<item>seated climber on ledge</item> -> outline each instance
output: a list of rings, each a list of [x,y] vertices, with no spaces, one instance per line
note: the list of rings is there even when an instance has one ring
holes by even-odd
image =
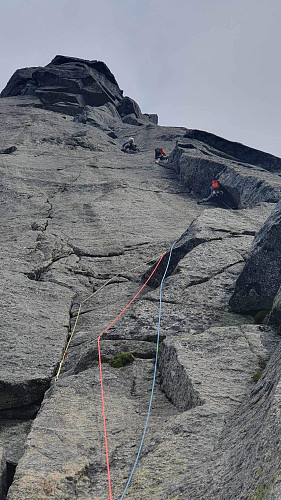
[[[126,153],[132,153],[139,152],[139,150],[134,141],[134,138],[130,138],[129,140],[124,143],[122,147],[122,151]]]
[[[167,155],[163,149],[162,147],[159,147],[155,148],[155,163],[159,163],[159,161],[168,160],[168,156]]]
[[[222,191],[219,183],[218,180],[214,179],[211,184],[210,189],[210,193],[207,197],[197,201],[197,204],[199,204],[213,200],[217,198],[219,199],[223,194],[223,191]]]

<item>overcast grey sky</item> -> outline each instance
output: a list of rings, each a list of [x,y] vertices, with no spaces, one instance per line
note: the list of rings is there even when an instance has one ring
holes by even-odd
[[[105,61],[113,73],[125,94],[136,100],[144,112],[158,112],[160,124],[202,129],[271,153],[281,157],[280,131],[281,127],[280,96],[281,0],[0,0],[1,31],[0,36],[2,61],[1,66],[0,85],[1,91],[16,68],[31,66],[44,66],[57,54]]]

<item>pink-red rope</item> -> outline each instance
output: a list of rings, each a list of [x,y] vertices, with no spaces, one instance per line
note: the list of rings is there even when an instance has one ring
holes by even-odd
[[[131,300],[117,316],[100,334],[97,339],[98,343],[99,370],[100,374],[101,391],[102,407],[103,417],[104,435],[105,445],[106,459],[108,480],[109,496],[110,500],[112,500],[112,496],[110,475],[110,471],[108,451],[107,437],[106,424],[105,413],[104,394],[103,389],[102,368],[101,355],[100,344],[100,340],[103,334],[107,332],[129,307],[134,301],[144,288],[147,284],[155,272],[164,256],[168,252],[164,252],[161,256],[152,272],[139,290]]]

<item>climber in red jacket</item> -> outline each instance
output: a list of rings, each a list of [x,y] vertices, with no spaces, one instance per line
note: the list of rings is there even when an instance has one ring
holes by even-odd
[[[155,148],[155,162],[158,163],[163,160],[168,160],[168,156],[167,155],[163,149],[162,147],[159,147]]]
[[[218,197],[223,194],[218,181],[219,180],[213,179],[210,187],[210,193],[207,197],[202,199],[197,202],[197,204],[199,204],[210,201],[212,199]]]

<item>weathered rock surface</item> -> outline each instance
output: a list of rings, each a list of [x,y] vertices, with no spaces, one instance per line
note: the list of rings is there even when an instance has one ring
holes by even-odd
[[[191,191],[201,194],[207,195],[212,179],[217,178],[222,185],[225,192],[225,202],[227,206],[242,208],[255,205],[262,202],[278,202],[281,196],[281,159],[260,152],[258,155],[250,154],[245,154],[245,158],[242,162],[243,151],[246,147],[241,145],[240,155],[234,156],[235,151],[224,147],[224,140],[218,141],[203,142],[199,139],[186,139],[178,142],[170,157],[170,164],[180,176],[180,180]],[[192,131],[188,131],[193,138]],[[248,163],[249,159],[253,163]],[[204,133],[202,139],[207,133]]]
[[[68,114],[75,114],[83,109],[85,105],[96,106],[101,106],[109,102],[114,103],[118,103],[122,98],[122,93],[113,75],[105,64],[100,61],[89,61],[76,58],[61,56],[56,56],[46,67],[21,69],[16,71],[1,94],[2,97],[7,97],[21,95],[36,95],[47,108],[64,112]]]
[[[93,126],[100,126],[104,121],[108,121],[108,114],[105,109],[111,113],[111,121],[122,118],[125,123],[136,125],[143,125],[150,122],[158,124],[158,117],[154,114],[142,114],[141,109],[135,101],[129,97],[124,97],[114,76],[102,61],[92,61],[58,55],[45,67],[26,68],[17,70],[11,78],[1,93],[1,97],[7,97],[23,95],[40,98],[36,105],[41,101],[46,109],[55,111],[75,116],[81,116],[86,112],[87,119]],[[99,112],[93,112],[91,108],[97,108],[109,105]],[[81,123],[86,122],[78,119]]]
[[[115,129],[116,123],[121,122],[121,120],[116,108],[112,103],[108,103],[102,106],[96,107],[87,106],[85,109],[87,118],[87,123],[102,130],[102,131],[109,132]]]
[[[267,319],[267,323],[275,326],[279,328],[278,329],[279,333],[281,333],[280,327],[281,323],[281,289],[280,287],[274,299],[274,301],[270,312]]]
[[[236,160],[239,160],[245,163],[258,166],[271,172],[280,172],[281,164],[281,159],[270,154],[263,152],[233,141],[228,140],[205,131],[194,129],[188,129],[185,134],[185,137],[195,139],[226,155]]]
[[[175,244],[171,257],[168,275],[172,273],[181,259],[199,245],[212,241],[217,242],[214,246],[220,248],[219,255],[209,255],[207,259],[202,259],[203,267],[208,268],[213,267],[214,275],[217,263],[217,258],[219,258],[221,263],[224,257],[224,253],[219,242],[223,240],[231,241],[230,248],[227,249],[227,254],[226,259],[229,259],[229,254],[237,245],[241,252],[240,261],[244,259],[246,254],[244,249],[240,242],[247,241],[252,242],[252,238],[255,234],[261,223],[261,213],[263,218],[266,213],[270,214],[271,210],[274,205],[266,205],[262,212],[259,209],[245,210],[238,212],[233,211],[227,212],[217,209],[205,212],[198,218],[194,220]],[[164,257],[157,271],[153,276],[150,282],[150,286],[159,286],[168,259],[168,255]],[[199,277],[196,283],[196,278],[192,284],[199,284],[201,278],[204,283],[204,278]],[[143,279],[147,278],[152,269],[145,273]],[[243,238],[243,236],[250,236],[250,238]],[[221,269],[220,264],[218,269]]]
[[[134,114],[136,118],[140,118],[142,114],[139,105],[132,99],[126,96],[116,106],[119,113],[122,118],[128,115]]]
[[[97,453],[93,451],[98,438],[102,449],[102,437],[97,436],[97,422],[102,422],[98,407],[99,387],[97,357],[94,341],[100,331],[118,311],[113,309],[123,287],[123,298],[132,296],[138,283],[124,281],[125,275],[120,282],[106,287],[81,317],[80,326],[64,367],[64,374],[46,399],[36,420],[43,448],[38,449],[38,439],[34,427],[30,435],[31,442],[25,455],[18,466],[16,479],[9,493],[9,498],[15,498],[19,490],[23,496],[34,498],[43,496],[52,482],[54,495],[72,498],[74,494],[74,482],[78,497],[103,498],[103,492],[106,487],[106,475],[93,462]],[[220,249],[210,237],[191,251],[181,260],[178,272],[167,280],[164,302],[162,334],[174,338],[177,353],[182,352],[188,343],[188,336],[194,333],[204,332],[209,325],[240,320],[230,316],[227,309],[230,291],[252,242],[253,236],[243,234],[243,223],[238,237],[234,226],[233,233],[222,232]],[[174,435],[174,428],[181,428],[187,416],[180,418],[177,412],[186,409],[178,405],[167,388],[165,390],[174,403],[174,407],[163,398],[158,382],[156,399],[144,456],[140,463],[135,482],[127,498],[168,498],[175,491],[170,482],[171,462],[166,458],[168,445],[175,473],[179,481],[187,478],[187,470],[183,465],[188,447],[191,459],[196,461],[191,475],[196,475],[196,482],[190,480],[190,494],[200,496],[199,484],[202,480],[203,472],[198,470],[198,460],[207,449],[201,447],[196,460],[191,453],[194,448],[189,435],[184,439],[181,431],[177,431],[178,439]],[[121,486],[129,472],[128,464],[133,462],[140,437],[146,408],[148,402],[151,379],[152,361],[145,361],[135,349],[136,362],[120,371],[105,365],[104,375],[109,404],[110,436],[118,436],[118,441],[111,439],[111,469],[115,495],[122,494]],[[248,390],[253,386],[252,376],[258,369],[259,356],[267,357],[269,351],[261,343],[262,327],[223,327],[216,343],[211,334],[196,335],[193,340],[198,347],[196,380],[200,374],[205,373],[206,349],[221,352],[225,344],[225,354],[220,357],[223,366],[228,373],[231,357],[233,373],[229,373],[229,386],[225,389],[226,397],[234,408],[243,398],[242,382]],[[132,343],[153,345],[156,336],[157,304],[158,291],[150,291],[134,304],[124,319],[114,326],[102,343],[102,356],[107,360],[110,337],[115,339],[111,346],[110,356],[123,349],[120,343],[129,347],[133,351]],[[83,440],[83,434],[79,426],[75,426],[75,437],[71,438],[74,429],[63,421],[56,429],[57,440],[52,446],[44,429],[54,410],[53,404],[61,408],[65,407],[64,396],[68,402],[68,412],[74,417],[79,407],[84,409],[79,414],[79,422],[89,418],[95,423],[95,432],[90,425],[83,450],[83,459],[75,444],[72,448],[75,458],[69,462],[68,439]],[[208,449],[216,442],[210,436],[214,427],[222,428],[224,419],[218,427],[218,412],[225,412],[225,408],[219,405],[212,417],[205,408],[191,418],[190,430],[201,415],[203,426],[196,422],[197,431],[205,441],[208,436],[202,431],[208,416],[209,422]],[[45,448],[49,449],[55,446],[57,460],[48,460],[37,474],[35,492],[26,479]],[[163,389],[173,369],[179,377],[182,369],[179,365],[165,363],[166,343],[160,349],[168,373],[161,369]],[[217,210],[212,220],[218,220],[218,231],[223,222],[227,228],[228,212]],[[210,211],[206,211],[198,221],[199,230],[208,232]],[[237,360],[241,358],[244,368],[235,367],[235,359],[231,346],[232,341],[237,348]],[[105,317],[100,310],[109,292],[110,300]],[[161,458],[161,471],[152,473],[152,463]],[[218,400],[217,385],[209,380],[209,389]],[[240,379],[240,386],[233,377],[237,369]],[[202,292],[204,288],[206,303],[202,305]],[[61,384],[67,385],[69,391],[61,390]],[[271,331],[267,328],[268,337],[275,339]],[[253,347],[246,339],[252,337]],[[174,384],[174,394],[178,392],[178,387]],[[72,379],[73,365],[76,376]],[[207,396],[203,390],[202,401]],[[206,257],[198,259],[200,253]],[[167,418],[171,412],[175,417]],[[252,224],[257,223],[255,215]],[[72,387],[75,379],[75,393]],[[184,456],[177,450],[184,450]],[[71,484],[67,476],[72,476]],[[205,346],[206,335],[209,340]],[[181,390],[187,392],[187,386]],[[216,384],[221,385],[221,378]],[[251,365],[248,356],[253,360]],[[223,371],[221,377],[226,378]],[[163,427],[163,433],[158,430]]]
[[[211,399],[210,404],[217,407],[227,416],[228,407],[242,400],[241,387],[247,379],[247,385],[251,379],[251,375],[257,370],[260,358],[267,358],[268,353],[262,346],[260,333],[262,327],[245,325],[238,327],[216,327],[194,336],[184,337],[178,340],[171,339],[163,343],[160,361],[161,387],[177,408],[183,411],[205,404]],[[198,362],[198,357],[203,358],[204,371]],[[212,398],[219,400],[219,404]],[[214,364],[217,369],[213,370]],[[251,362],[248,357],[252,358]]]
[[[4,449],[0,447],[0,497],[1,499],[5,497],[6,493],[7,475],[6,457],[4,451]]]
[[[126,96],[115,106],[118,112],[122,118],[123,123],[140,126],[144,125],[150,122],[157,124],[158,122],[158,118],[156,114],[142,114],[141,110],[137,103],[132,99]]]
[[[281,202],[280,202],[255,237],[253,250],[242,272],[237,281],[234,293],[230,301],[230,305],[234,311],[243,312],[259,311],[265,309],[270,309],[281,283]]]
[[[18,465],[7,500],[105,500],[108,496],[97,345],[97,337],[132,299],[162,253],[176,241],[163,293],[158,373],[148,428],[139,462],[125,498],[137,500],[149,498],[156,500],[217,498],[226,499],[270,497],[273,482],[275,499],[279,498],[278,471],[281,454],[276,439],[278,432],[279,337],[270,326],[253,325],[253,317],[233,313],[228,307],[236,282],[252,250],[254,237],[271,213],[280,192],[279,159],[206,133],[200,134],[185,128],[159,127],[152,115],[144,116],[133,99],[123,97],[114,77],[103,63],[57,56],[48,67],[19,70],[8,84],[0,101],[1,123],[0,150],[16,145],[13,154],[1,154],[1,268],[4,291],[1,307],[0,444],[5,450],[4,471],[6,462]],[[120,498],[136,457],[143,430],[150,397],[156,347],[159,304],[159,286],[167,261],[167,254],[149,284],[125,313],[102,337],[101,349],[108,442],[113,498]],[[218,172],[239,210],[198,206],[192,191],[203,192],[214,175]],[[117,370],[107,362],[118,352],[131,352],[135,358],[133,363]],[[165,167],[154,163],[154,149],[157,145],[173,153]],[[123,141],[132,136],[140,149],[140,154],[126,155],[121,152]],[[57,381],[53,379],[72,331],[73,335]],[[253,379],[267,362],[267,367],[257,386]],[[73,121],[73,115],[82,112],[87,120]],[[268,457],[267,464],[262,465],[262,456]],[[82,302],[78,323],[77,313]]]
[[[151,122],[157,125],[158,123],[158,116],[157,114],[145,113],[144,112],[144,116],[146,116],[149,120]]]
[[[27,437],[30,431],[32,420],[13,420],[12,418],[5,420],[1,418],[0,423],[0,447],[4,448],[5,450],[6,461],[13,464],[17,464],[19,460],[22,456],[24,452],[24,444]]]
[[[213,462],[209,464],[209,472],[211,479],[211,483],[204,493],[211,499],[245,498],[270,499],[278,500],[281,496],[281,485],[280,468],[281,464],[280,435],[280,354],[280,345],[274,353],[268,363],[264,374],[250,394],[249,400],[245,400],[232,416],[226,424],[215,449]]]
[[[68,289],[57,290],[49,283],[44,283],[37,281],[35,286],[27,277],[18,273],[13,277],[6,272],[6,292],[2,300],[2,315],[1,328],[2,332],[1,345],[0,392],[0,410],[23,407],[41,401],[49,385],[57,365],[58,359],[63,349],[69,328],[69,307],[73,295]],[[18,297],[16,304],[14,297]]]
[[[245,325],[239,327],[213,328],[194,337],[184,337],[178,340],[165,341],[161,358],[162,386],[178,407],[184,412],[168,427],[166,436],[170,444],[169,452],[171,461],[178,463],[176,478],[180,480],[177,484],[166,486],[164,498],[172,498],[178,494],[178,498],[209,498],[208,490],[212,477],[209,468],[213,461],[213,451],[226,424],[235,410],[253,389],[253,375],[259,368],[260,356],[268,357],[269,353],[264,348],[262,344],[262,338],[270,332],[261,332],[261,327]],[[184,448],[185,453],[180,462],[177,449]],[[161,445],[154,455],[158,457],[164,454]],[[229,495],[229,498],[240,498]],[[153,460],[151,455],[147,460]]]
[[[16,151],[17,148],[15,146],[11,146],[11,147],[6,148],[0,151],[0,154],[11,154]]]

